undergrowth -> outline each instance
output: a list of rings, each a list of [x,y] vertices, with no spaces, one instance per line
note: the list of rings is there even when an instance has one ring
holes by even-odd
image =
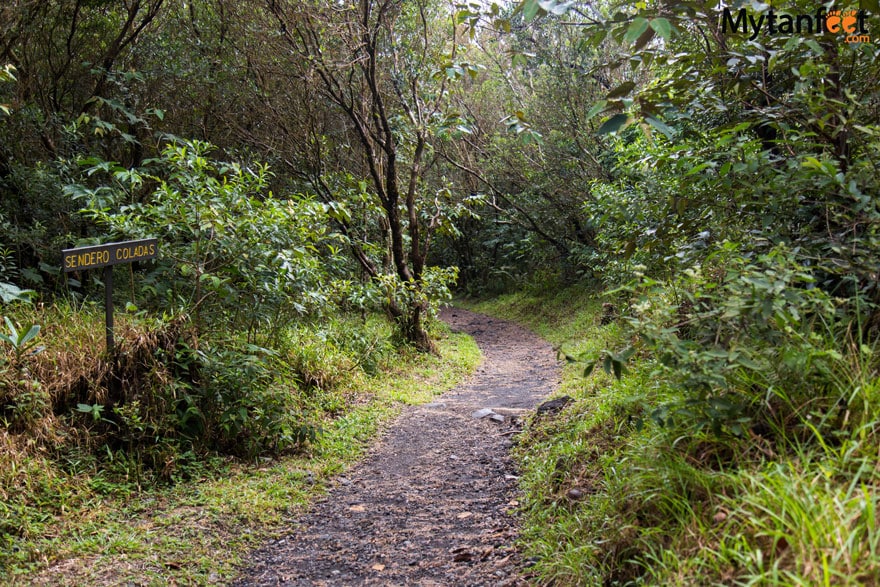
[[[247,551],[278,532],[283,520],[323,490],[330,477],[352,462],[402,403],[421,403],[454,385],[477,365],[479,353],[471,339],[435,325],[443,358],[392,345],[393,327],[383,317],[334,315],[311,323],[306,321],[278,336],[271,348],[258,347],[244,340],[195,337],[183,318],[156,320],[125,314],[117,316],[118,359],[111,365],[104,352],[102,314],[94,307],[52,307],[19,306],[10,318],[22,333],[31,324],[41,324],[35,346],[20,354],[7,342],[0,366],[0,582],[18,584],[215,583],[230,579]]]
[[[683,411],[690,394],[680,379],[669,377],[660,352],[624,324],[626,312],[582,286],[565,289],[544,288],[513,294],[473,305],[477,310],[523,322],[556,345],[568,359],[560,392],[575,399],[558,415],[533,418],[517,449],[524,493],[522,546],[541,585],[867,585],[880,583],[878,516],[880,402],[875,349],[866,344],[846,344],[858,337],[830,329],[790,342],[780,336],[773,351],[785,360],[796,361],[784,353],[798,345],[822,358],[811,364],[801,361],[798,373],[786,372],[782,363],[772,372],[729,369],[730,393],[753,394],[762,388],[762,399],[731,416],[727,411],[714,413],[723,426],[703,425],[707,410]],[[614,369],[590,368],[591,361],[627,356],[616,379]],[[742,433],[728,424],[742,421]],[[710,346],[688,352],[707,353]]]

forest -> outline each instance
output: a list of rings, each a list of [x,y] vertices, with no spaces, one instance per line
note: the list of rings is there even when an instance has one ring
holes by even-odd
[[[880,84],[880,12],[876,0],[857,3],[743,0],[516,0],[12,0],[0,4],[0,514],[0,582],[31,584],[55,561],[80,558],[100,574],[120,558],[176,553],[154,584],[228,583],[249,549],[277,534],[280,514],[314,481],[337,475],[401,404],[424,401],[419,380],[447,389],[475,369],[479,350],[437,319],[447,303],[521,322],[552,342],[565,365],[560,392],[572,400],[556,418],[530,421],[512,449],[521,472],[521,549],[535,585],[868,585],[880,583]],[[224,561],[207,554],[228,536],[147,545],[125,532],[132,509],[207,502],[223,525],[244,519],[236,493],[261,504]],[[65,263],[62,250],[155,238],[157,254],[100,271]],[[113,279],[115,349],[105,348],[106,276]],[[164,516],[169,532],[186,521]],[[83,574],[75,583],[106,584]]]

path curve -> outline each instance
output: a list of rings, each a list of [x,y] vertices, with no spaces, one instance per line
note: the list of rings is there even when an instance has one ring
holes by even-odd
[[[235,585],[340,586],[344,585],[511,586],[524,584],[521,574],[522,565],[513,546],[516,536],[516,477],[509,451],[521,415],[551,393],[559,383],[559,367],[550,344],[516,324],[458,309],[445,309],[440,316],[455,330],[473,335],[483,353],[484,361],[469,380],[428,404],[406,409],[363,461],[347,472],[325,498],[294,523],[290,536],[271,542],[251,556],[252,567],[244,571]],[[505,417],[503,422],[474,417],[475,411],[486,408]]]

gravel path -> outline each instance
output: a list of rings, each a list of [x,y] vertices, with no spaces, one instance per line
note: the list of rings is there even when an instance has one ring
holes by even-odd
[[[291,534],[253,553],[251,568],[245,569],[235,585],[339,586],[346,585],[493,586],[524,585],[523,564],[516,551],[516,473],[508,453],[523,414],[555,389],[560,374],[551,345],[515,324],[458,309],[447,309],[440,315],[455,330],[465,331],[475,338],[484,355],[483,363],[468,381],[426,405],[406,409],[364,460],[341,477],[333,489],[291,528]]]

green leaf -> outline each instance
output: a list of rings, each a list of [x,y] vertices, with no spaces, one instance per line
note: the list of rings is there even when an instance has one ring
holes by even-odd
[[[524,128],[517,131],[519,135],[521,143],[525,145],[534,144],[543,145],[543,137],[540,133],[529,128]]]
[[[0,302],[4,303],[8,303],[15,301],[29,302],[31,297],[36,295],[35,290],[25,289],[21,289],[13,284],[0,281]]]
[[[617,114],[612,117],[603,123],[597,131],[597,134],[608,134],[616,132],[626,125],[630,121],[630,117],[625,114]]]
[[[22,338],[19,343],[19,346],[23,346],[38,335],[41,328],[39,324],[34,324]]]
[[[4,317],[4,320],[10,333],[11,333],[11,338],[15,340],[15,344],[17,344],[19,337],[18,331],[15,327],[14,323],[7,317]]]
[[[521,5],[524,18],[527,22],[535,18],[535,17],[541,9],[539,5],[538,0],[525,0]]]
[[[646,122],[662,133],[667,139],[672,140],[674,132],[674,130],[663,122],[653,117],[645,117]]]
[[[611,359],[612,366],[615,378],[620,381],[623,369],[623,365],[620,361]]]
[[[653,38],[655,34],[654,29],[647,28],[638,38],[634,46],[634,51],[637,52],[644,48]],[[631,59],[631,65],[635,70],[641,62],[641,57],[637,55]]]
[[[642,17],[637,17],[629,26],[624,36],[624,42],[628,44],[632,43],[638,39],[649,27],[649,21]]]
[[[691,176],[696,174],[713,165],[712,163],[706,162],[701,164],[697,165],[689,170],[684,176]]]
[[[597,361],[593,360],[594,361],[588,361],[585,366],[583,373],[583,377],[587,377],[588,376],[594,371],[597,364]]]
[[[621,98],[629,94],[635,87],[635,83],[631,81],[627,81],[622,84],[616,88],[609,92],[606,98],[610,100],[612,99]]]
[[[557,0],[543,0],[538,3],[541,9],[555,16],[560,16],[566,13],[570,7],[574,4],[574,0],[570,0],[566,2],[560,2]]]
[[[469,20],[473,14],[470,10],[464,9],[456,12],[454,16],[454,20],[455,24],[459,25]]]
[[[736,363],[748,369],[755,371],[761,371],[761,365],[754,361],[743,355],[741,355],[736,359]]]
[[[506,19],[496,19],[493,23],[494,28],[509,34],[511,31],[511,27],[510,20],[505,18]]]
[[[607,100],[601,100],[594,105],[588,112],[586,116],[586,120],[590,120],[592,118],[597,114],[606,108],[607,104]]]
[[[660,35],[663,39],[668,41],[672,35],[673,28],[669,20],[662,17],[651,19],[650,23],[650,27]]]

